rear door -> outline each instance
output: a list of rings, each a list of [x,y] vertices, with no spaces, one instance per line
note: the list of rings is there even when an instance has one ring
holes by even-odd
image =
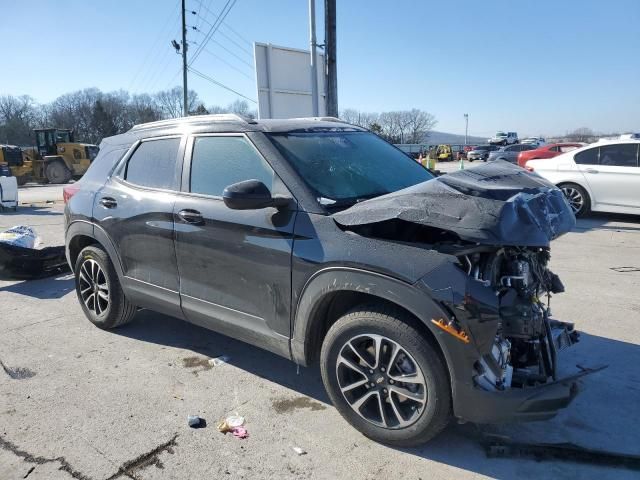
[[[180,295],[185,316],[190,321],[281,354],[287,354],[290,331],[291,278],[291,259],[296,212],[295,201],[286,209],[231,210],[227,207],[222,198],[223,188],[241,181],[255,179],[262,181],[273,194],[292,196],[272,168],[248,139],[243,134],[206,134],[193,136],[188,143],[182,185],[182,192],[175,203],[176,229],[176,251],[180,280]]]
[[[97,224],[110,238],[119,254],[124,274],[123,286],[128,296],[136,305],[153,309],[175,316],[182,317],[180,306],[177,265],[174,244],[174,227],[173,208],[179,186],[184,140],[180,135],[147,139],[135,145],[122,161],[104,187],[96,194],[93,214]]]
[[[640,170],[638,166],[638,143],[621,143],[615,144],[603,145],[599,147],[581,152],[575,156],[576,163],[587,181],[593,196],[592,202],[594,205],[627,207],[632,208],[640,208]]]

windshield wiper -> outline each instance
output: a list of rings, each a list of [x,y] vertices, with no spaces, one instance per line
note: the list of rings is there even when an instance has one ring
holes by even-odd
[[[356,204],[366,200],[380,196],[385,194],[387,192],[385,192],[356,197],[350,197],[336,200],[324,197],[318,198],[319,203],[325,207],[329,209],[350,207]]]

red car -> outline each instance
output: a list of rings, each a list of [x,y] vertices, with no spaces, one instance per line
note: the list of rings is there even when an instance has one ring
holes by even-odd
[[[518,156],[517,162],[520,167],[524,168],[527,161],[535,159],[545,159],[552,158],[560,154],[582,147],[584,145],[580,143],[557,143],[553,144],[547,144],[532,150],[521,151]]]

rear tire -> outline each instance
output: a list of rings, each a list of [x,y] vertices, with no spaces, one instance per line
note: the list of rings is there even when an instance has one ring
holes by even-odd
[[[59,161],[55,161],[48,164],[45,169],[45,175],[49,183],[54,184],[63,184],[68,182],[72,178],[72,174],[63,162]]]
[[[585,189],[579,185],[572,183],[565,183],[558,186],[562,191],[576,217],[581,217],[588,214],[591,208],[591,201],[589,196]]]
[[[332,325],[323,342],[321,353],[321,373],[326,390],[334,405],[343,417],[354,427],[366,436],[381,443],[401,447],[409,447],[421,445],[433,438],[445,428],[450,418],[451,404],[451,391],[444,361],[430,339],[423,334],[414,318],[399,309],[373,304],[359,306],[343,316]],[[399,392],[403,392],[415,398],[405,396]]]
[[[93,245],[84,248],[79,254],[75,264],[75,281],[77,297],[86,316],[93,324],[102,329],[111,329],[129,323],[133,318],[137,310],[136,306],[130,303],[124,294],[116,272],[106,252],[100,247]]]

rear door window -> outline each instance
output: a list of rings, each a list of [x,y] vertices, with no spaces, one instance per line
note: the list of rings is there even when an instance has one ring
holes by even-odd
[[[575,163],[583,165],[598,165],[598,155],[599,147],[594,147],[596,148],[591,148],[578,153],[574,157]]]
[[[151,188],[177,190],[178,183],[177,168],[178,152],[181,138],[166,138],[153,140],[143,141],[137,148],[128,161],[125,176],[125,180],[136,185]]]
[[[600,147],[600,165],[605,166],[634,167],[637,167],[638,144],[619,144],[617,145],[606,145]]]
[[[244,180],[258,180],[264,183],[272,192],[275,173],[267,163],[244,137],[238,136],[209,136],[205,137],[196,137],[194,142],[190,176],[190,192],[195,193],[221,197],[225,188],[230,185]]]

